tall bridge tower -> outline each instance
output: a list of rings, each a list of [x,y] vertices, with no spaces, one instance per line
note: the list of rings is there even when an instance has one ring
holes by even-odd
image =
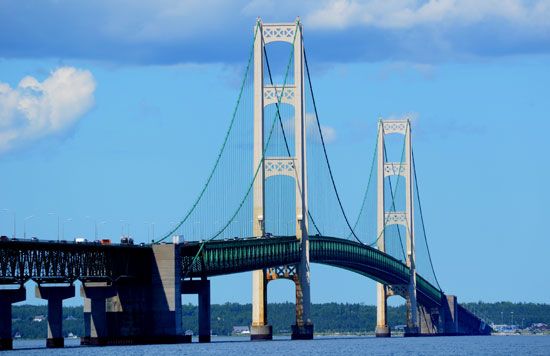
[[[296,292],[296,324],[292,326],[292,339],[309,339],[313,337],[313,325],[310,319],[310,269],[309,262],[306,157],[306,134],[304,106],[304,73],[302,27],[299,17],[295,23],[263,23],[258,18],[254,46],[254,152],[253,169],[260,167],[253,189],[253,232],[256,237],[265,236],[265,180],[276,175],[286,175],[295,179],[295,216],[296,236],[301,242],[301,260],[296,266],[285,266],[271,271],[266,269],[253,271],[253,309],[251,335],[252,340],[272,339],[272,328],[267,322],[267,282],[276,277],[279,270],[280,278],[290,278],[295,282]],[[269,105],[291,104],[294,108],[294,153],[292,157],[265,157],[264,126],[264,108]],[[293,82],[271,85],[264,83],[264,47],[273,42],[286,42],[293,46],[294,77]],[[275,167],[285,167],[282,169],[272,169]]]
[[[394,224],[404,226],[406,238],[406,264],[410,270],[410,277],[407,285],[387,286],[381,283],[377,283],[377,316],[376,337],[388,337],[392,334],[387,323],[387,298],[392,295],[399,294],[406,298],[407,316],[407,324],[404,335],[413,335],[418,334],[418,312],[416,290],[416,278],[413,199],[412,145],[410,120],[379,120],[378,136],[377,199],[377,246],[380,251],[386,252],[386,242],[385,235],[386,227]],[[385,179],[395,175],[403,176],[405,183],[405,211],[386,211],[385,184]],[[390,134],[400,134],[405,136],[404,159],[400,162],[386,162],[385,136]]]

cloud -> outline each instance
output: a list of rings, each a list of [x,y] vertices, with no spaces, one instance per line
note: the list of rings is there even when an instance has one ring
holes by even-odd
[[[255,20],[258,15],[268,22],[293,22],[297,15],[303,16],[305,44],[311,57],[317,63],[396,60],[406,62],[423,63],[520,54],[550,53],[550,0],[327,0],[298,2],[289,0],[239,0],[235,1],[209,0],[123,0],[119,1],[101,0],[28,0],[23,3],[19,0],[5,0],[0,2],[0,58],[41,58],[52,57],[100,60],[123,64],[224,63],[244,62],[249,51]]]
[[[314,140],[314,142],[321,142],[319,135],[319,131],[316,120],[316,117],[314,113],[305,113],[306,128],[309,138]],[[335,142],[337,137],[336,133],[336,129],[333,127],[321,124],[321,131],[323,139],[326,144]]]
[[[81,116],[85,114],[94,104],[94,93],[96,85],[92,74],[86,70],[82,70],[71,67],[61,67],[50,73],[44,81],[40,82],[35,78],[30,76],[24,77],[15,88],[11,88],[8,84],[0,82],[0,152],[5,152],[22,144],[44,137],[62,133],[75,124]]]
[[[510,23],[524,25],[534,28],[549,28],[548,19],[550,12],[549,2],[545,0],[533,1],[511,0],[430,0],[426,1],[414,0],[375,0],[367,1],[345,0],[323,1],[321,7],[312,11],[305,19],[313,28],[347,28],[355,25],[391,29],[405,29],[423,25],[466,26],[493,19],[499,19]]]
[[[315,143],[321,143],[321,139],[319,135],[319,130],[317,125],[316,118],[314,113],[305,113],[305,120],[307,139]],[[336,130],[334,127],[321,124],[321,130],[324,142],[327,144],[335,142],[337,138]],[[283,119],[283,125],[285,132],[286,136],[293,136],[295,131],[294,128],[294,119]]]

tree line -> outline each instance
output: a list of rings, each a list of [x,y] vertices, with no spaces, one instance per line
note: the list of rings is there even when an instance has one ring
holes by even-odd
[[[324,303],[312,305],[311,311],[316,333],[355,333],[362,334],[371,333],[375,330],[376,316],[376,306],[361,304]],[[550,324],[550,304],[500,302],[496,303],[488,303],[478,302],[462,304],[468,309],[488,322],[510,324],[522,325],[526,327],[534,323],[543,323]],[[231,335],[234,326],[250,326],[251,320],[252,304],[225,303],[211,305],[211,321],[212,333],[216,335]],[[21,305],[13,307],[13,334],[18,333],[24,338],[45,338],[47,334],[47,321],[33,321],[36,316],[42,315],[47,317],[47,307],[34,305]],[[274,303],[268,305],[268,319],[273,328],[274,334],[283,334],[290,333],[290,326],[295,323],[295,304],[288,303]],[[63,328],[65,335],[72,333],[79,336],[84,335],[83,310],[81,306],[63,308]],[[197,334],[198,330],[198,311],[196,306],[186,303],[182,308],[182,324],[184,330],[190,330]],[[406,313],[405,305],[388,307],[388,321],[391,327],[405,324]]]

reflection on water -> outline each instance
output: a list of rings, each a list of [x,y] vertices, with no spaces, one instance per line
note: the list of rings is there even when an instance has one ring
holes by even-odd
[[[538,355],[550,355],[550,336],[475,336],[471,337],[437,337],[405,338],[395,337],[388,339],[379,339],[372,337],[318,337],[312,341],[292,341],[287,337],[281,337],[269,342],[251,342],[245,337],[214,337],[212,343],[208,344],[153,345],[139,346],[87,347],[80,347],[78,339],[65,339],[66,349],[45,349],[45,340],[14,340],[15,355],[20,354],[44,355],[49,354],[74,356],[76,351],[79,355],[99,356],[116,354],[125,355],[164,354],[195,355],[199,354],[218,355],[260,356],[302,354],[339,355],[389,354],[396,355],[409,355],[413,354],[432,355],[506,355],[527,354],[531,356]]]

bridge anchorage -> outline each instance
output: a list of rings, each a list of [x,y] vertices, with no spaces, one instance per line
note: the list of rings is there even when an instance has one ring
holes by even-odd
[[[252,271],[251,340],[271,340],[273,333],[267,317],[267,286],[270,281],[285,279],[295,282],[296,321],[292,328],[292,339],[312,339],[314,330],[310,309],[310,263],[320,263],[354,272],[377,281],[377,311],[376,336],[388,338],[391,334],[387,319],[387,297],[398,295],[406,299],[407,321],[405,336],[439,335],[471,335],[488,334],[491,330],[483,321],[458,304],[455,296],[447,295],[440,289],[430,259],[429,270],[422,270],[420,247],[427,247],[415,171],[410,120],[380,120],[371,174],[377,182],[373,209],[365,208],[370,187],[368,183],[363,206],[353,227],[346,215],[335,184],[327,154],[310,78],[300,20],[286,24],[264,24],[258,19],[254,31],[254,40],[236,109],[216,163],[199,196],[183,219],[157,243],[143,246],[64,243],[0,239],[0,337],[0,350],[12,349],[11,304],[26,299],[25,283],[30,280],[37,282],[36,296],[48,301],[48,347],[63,347],[61,308],[63,300],[75,295],[75,280],[83,283],[79,293],[84,299],[84,334],[80,343],[87,345],[111,345],[191,342],[191,336],[183,334],[181,297],[185,294],[197,294],[199,303],[199,342],[210,342],[210,277]],[[243,87],[253,61],[252,119],[245,136],[253,141],[250,160],[243,158],[243,147],[251,147],[249,142],[236,141],[236,159],[229,160],[228,168],[244,162],[235,179],[226,179],[227,172],[218,173],[236,119],[235,114],[242,103]],[[283,175],[292,180],[289,190],[293,198],[283,195],[290,205],[288,229],[278,226],[269,202],[270,190],[266,188]],[[265,46],[274,42],[291,44],[291,51],[283,83],[274,84]],[[400,161],[391,158],[386,147],[387,135],[404,138]],[[243,180],[242,170],[249,172],[250,164],[253,168],[250,183],[233,201],[227,192],[236,188],[231,185]],[[211,231],[198,227],[192,217],[204,211]],[[275,127],[279,129],[282,151],[269,149]],[[228,201],[230,219],[225,216],[211,210]],[[187,237],[184,243],[175,238],[171,244],[163,241],[180,232]],[[208,198],[210,184],[216,180],[222,185]],[[328,177],[332,190],[318,182],[323,175]],[[276,112],[270,122],[265,113],[274,107]],[[280,109],[283,104],[293,108],[290,114]],[[315,151],[321,156],[321,165],[316,166]],[[343,229],[332,227],[339,218]],[[284,130],[292,133],[290,145]],[[360,239],[372,238],[368,245]],[[374,224],[364,223],[371,216]],[[402,244],[402,234],[406,241],[406,250]],[[237,218],[246,224],[238,225]],[[289,72],[293,78],[287,82]]]

